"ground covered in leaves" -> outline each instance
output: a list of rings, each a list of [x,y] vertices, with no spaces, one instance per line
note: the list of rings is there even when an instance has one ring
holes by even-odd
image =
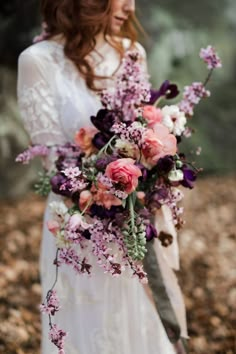
[[[236,322],[236,267],[235,254],[236,228],[234,224],[236,219],[236,181],[234,177],[220,178],[215,177],[199,181],[194,191],[186,192],[185,205],[185,218],[187,222],[180,234],[181,264],[182,269],[179,277],[184,294],[187,308],[190,340],[189,345],[191,354],[236,354],[236,338],[235,334]],[[24,199],[12,202],[8,201],[0,203],[0,328],[0,353],[9,354],[38,354],[40,345],[40,320],[38,308],[41,291],[39,283],[38,262],[42,222],[45,201],[30,193]]]

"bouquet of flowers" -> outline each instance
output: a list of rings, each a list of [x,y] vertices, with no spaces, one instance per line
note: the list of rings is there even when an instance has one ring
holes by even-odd
[[[164,247],[171,243],[171,236],[156,230],[154,220],[156,211],[167,204],[172,213],[174,224],[178,230],[183,224],[182,216],[183,208],[178,205],[184,194],[178,187],[193,188],[199,169],[189,162],[180,149],[181,138],[191,136],[191,129],[187,127],[188,118],[193,116],[194,107],[203,98],[211,96],[206,86],[214,69],[221,66],[221,62],[212,46],[200,51],[200,56],[207,64],[210,71],[204,83],[196,82],[184,88],[183,99],[176,105],[161,105],[162,99],[169,100],[175,98],[179,93],[177,86],[166,80],[158,90],[152,90],[146,74],[140,64],[139,53],[130,51],[126,54],[113,88],[101,93],[102,107],[95,116],[91,116],[91,124],[75,132],[75,140],[63,146],[31,146],[17,157],[17,161],[27,163],[36,156],[54,156],[54,166],[42,176],[37,188],[41,194],[46,195],[51,191],[62,196],[61,201],[50,203],[52,218],[47,225],[49,230],[55,238],[57,250],[54,262],[56,271],[63,265],[70,267],[78,274],[93,274],[93,258],[103,270],[113,276],[119,276],[125,272],[129,272],[131,276],[136,277],[143,283],[147,282],[147,274],[143,267],[143,260],[147,252],[147,243],[154,238],[158,238]],[[41,311],[49,315],[50,339],[59,348],[59,354],[63,353],[65,333],[51,319],[59,309],[59,300],[55,289],[56,281],[47,294],[45,302],[41,306]]]

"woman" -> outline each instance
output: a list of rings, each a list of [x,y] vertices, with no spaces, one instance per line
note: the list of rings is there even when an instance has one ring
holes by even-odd
[[[134,26],[135,0],[41,0],[41,7],[44,20],[47,25],[47,39],[28,48],[20,55],[18,77],[18,95],[20,111],[26,128],[34,144],[45,144],[49,145],[62,144],[73,140],[74,133],[82,127],[90,124],[90,116],[95,114],[101,106],[98,93],[103,88],[112,86],[113,79],[119,69],[122,57],[129,48],[136,48],[140,53],[143,65],[145,65],[145,51],[136,41]],[[89,278],[75,275],[66,269],[60,269],[57,288],[62,308],[56,317],[57,325],[69,333],[65,348],[67,354],[171,354],[176,352],[169,340],[159,317],[143,286],[135,279],[129,279],[124,277],[112,278],[105,274],[97,266],[96,274]],[[55,267],[52,263],[56,250],[53,238],[47,229],[46,224],[50,217],[49,203],[60,198],[51,192],[48,199],[44,219],[43,236],[41,254],[41,277],[43,298],[53,284],[55,276]],[[182,335],[186,337],[186,332],[182,300],[177,285],[164,254],[161,253],[165,281],[171,292],[172,302],[178,317],[179,307],[182,321]],[[57,349],[48,340],[48,322],[46,316],[43,320],[42,353],[47,354],[57,353]]]

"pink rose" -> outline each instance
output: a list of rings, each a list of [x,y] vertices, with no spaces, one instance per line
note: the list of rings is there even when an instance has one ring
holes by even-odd
[[[151,167],[155,165],[160,158],[169,155],[175,155],[177,151],[177,141],[174,135],[169,133],[168,128],[161,124],[155,124],[154,129],[147,129],[143,136],[142,153],[145,161],[142,162],[147,166]]]
[[[148,127],[152,127],[151,128],[157,123],[161,123],[163,117],[161,109],[154,107],[156,106],[149,105],[145,105],[143,109],[143,118],[147,121],[148,125]]]
[[[57,221],[53,220],[49,220],[48,222],[47,220],[47,224],[46,222],[49,231],[54,235],[58,234],[57,233],[60,229],[60,225]]]
[[[92,140],[95,135],[97,132],[96,128],[92,127],[89,127],[85,128],[81,128],[75,135],[75,142],[82,150],[86,155],[87,156],[91,155],[92,153],[96,151],[96,149],[94,145],[92,144]]]
[[[142,174],[141,170],[136,166],[134,164],[135,162],[136,161],[130,158],[123,158],[112,162],[108,164],[105,171],[105,175],[107,175],[114,183],[118,184],[119,188],[128,194],[132,193],[136,188],[138,184],[138,179]]]

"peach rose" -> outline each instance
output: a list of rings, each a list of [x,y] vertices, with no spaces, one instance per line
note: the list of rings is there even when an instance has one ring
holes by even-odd
[[[155,124],[154,129],[149,129],[144,133],[143,137],[142,152],[144,159],[143,163],[147,166],[150,167],[154,166],[160,158],[169,155],[175,155],[177,151],[177,141],[174,135],[170,134],[168,128],[161,124]]]
[[[105,171],[105,175],[106,175],[115,183],[119,185],[120,189],[121,189],[128,194],[132,193],[136,188],[138,184],[138,179],[142,174],[141,170],[136,166],[134,164],[135,162],[136,161],[130,158],[123,158],[112,162],[108,164]]]
[[[113,206],[118,206],[122,205],[122,201],[110,192],[108,190],[102,189],[98,189],[96,193],[95,195],[94,193],[94,200],[98,206],[99,205],[103,206],[107,209],[110,209],[112,205]]]
[[[142,204],[145,204],[145,193],[142,191],[138,191],[137,193],[137,197]]]
[[[92,193],[88,190],[85,190],[80,193],[79,202],[79,207],[82,212],[85,209],[92,197]],[[88,207],[87,212],[89,209]]]
[[[87,156],[91,155],[92,153],[96,151],[96,149],[94,145],[92,144],[92,140],[96,133],[97,133],[97,129],[93,127],[89,127],[85,128],[81,128],[75,135],[75,142],[82,150],[86,155]]]
[[[148,125],[148,127],[152,127],[151,128],[157,123],[161,123],[163,117],[161,109],[154,107],[156,106],[149,105],[145,105],[143,109],[143,118],[147,121]]]
[[[93,193],[93,198],[94,202],[98,205],[104,206],[105,208],[110,209],[112,205],[113,206],[119,206],[122,204],[121,200],[111,193],[110,192],[105,185],[100,182],[102,181],[98,181],[97,184],[97,186],[93,185],[91,189],[92,195]]]
[[[50,231],[55,237],[57,233],[60,229],[60,225],[57,221],[53,220],[49,220],[48,222],[47,220],[47,224],[46,222],[49,231]]]

